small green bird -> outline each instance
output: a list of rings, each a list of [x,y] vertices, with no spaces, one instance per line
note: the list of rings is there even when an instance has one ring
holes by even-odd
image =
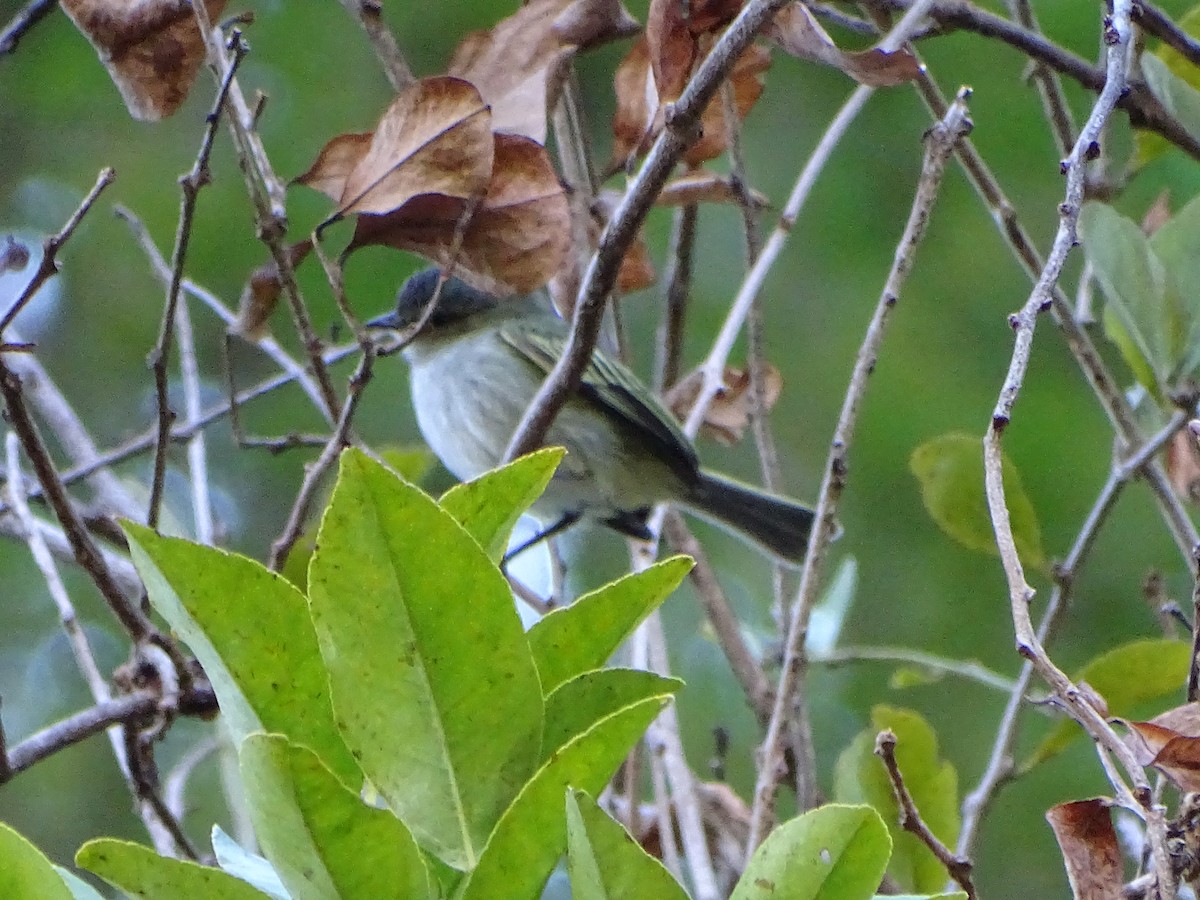
[[[796,565],[803,560],[814,516],[812,510],[788,498],[773,495],[702,468],[692,444],[674,418],[630,370],[597,350],[584,372],[580,389],[564,406],[547,433],[545,444],[565,446],[567,454],[543,495],[529,510],[552,533],[588,516],[630,537],[648,539],[647,519],[655,503],[672,502],[740,532],[782,560]],[[428,445],[453,475],[467,481],[498,465],[521,418],[566,345],[568,327],[538,295],[500,299],[452,277],[444,286],[438,304],[420,333],[403,351],[411,369],[411,392],[418,425]],[[409,278],[399,292],[395,311],[367,322],[370,327],[402,329],[418,321],[433,296],[440,273],[430,268]]]

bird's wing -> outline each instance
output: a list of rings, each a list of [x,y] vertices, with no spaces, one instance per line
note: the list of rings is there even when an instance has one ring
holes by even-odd
[[[686,467],[682,474],[693,475],[699,464],[693,445],[681,430],[677,421],[656,399],[628,368],[597,350],[583,371],[580,392],[621,421],[629,423],[662,451],[663,457],[673,466]],[[551,328],[533,326],[526,320],[517,327],[503,326],[500,330],[501,338],[536,366],[548,374],[564,351],[566,344],[566,336]]]

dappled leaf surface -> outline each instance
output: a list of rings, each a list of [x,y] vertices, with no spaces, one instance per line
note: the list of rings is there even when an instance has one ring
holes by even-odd
[[[203,898],[207,900],[260,900],[264,895],[245,882],[218,869],[187,861],[163,857],[150,848],[135,843],[108,838],[85,842],[76,855],[76,864],[117,887],[132,897],[156,900],[167,898]]]

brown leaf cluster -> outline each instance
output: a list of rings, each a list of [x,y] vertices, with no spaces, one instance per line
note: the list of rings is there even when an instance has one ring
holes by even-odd
[[[1194,503],[1200,503],[1200,437],[1189,427],[1177,432],[1168,443],[1166,451],[1166,464],[1168,476],[1173,486],[1180,496]]]
[[[129,112],[137,120],[155,121],[170,115],[183,103],[205,57],[205,48],[190,0],[142,0],[136,3],[117,0],[60,0],[63,10],[92,45],[120,92]],[[221,15],[227,0],[205,0],[210,20]]]
[[[416,252],[444,266],[453,262],[480,287],[501,295],[529,292],[545,283],[559,269],[570,245],[570,215],[566,195],[543,145],[525,136],[494,132],[492,113],[474,85],[458,77],[438,76],[416,82],[396,97],[372,133],[338,135],[323,148],[315,162],[297,181],[327,194],[338,206],[331,219],[357,214],[357,227],[349,251],[368,245],[385,245]]]
[[[741,440],[750,422],[752,400],[750,375],[747,369],[726,367],[723,377],[723,384],[709,406],[702,424],[702,431],[724,445],[731,445]],[[698,396],[703,383],[703,372],[695,370],[668,391],[666,398],[669,408],[681,421],[685,419]],[[764,413],[774,406],[782,390],[782,375],[776,367],[767,363],[764,374]]]

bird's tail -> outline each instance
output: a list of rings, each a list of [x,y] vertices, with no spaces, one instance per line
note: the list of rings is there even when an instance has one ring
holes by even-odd
[[[683,503],[700,515],[713,518],[745,535],[784,561],[798,565],[803,561],[814,518],[812,510],[788,498],[772,494],[703,469],[698,482]]]

